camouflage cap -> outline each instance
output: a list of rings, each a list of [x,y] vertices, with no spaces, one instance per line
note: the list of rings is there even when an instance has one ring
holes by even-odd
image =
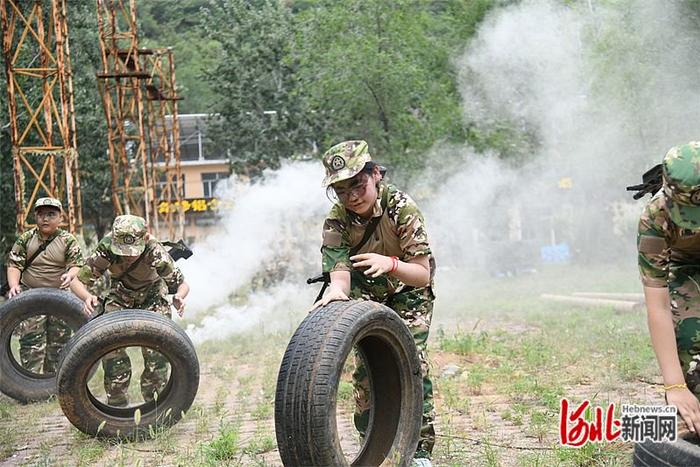
[[[350,179],[359,173],[367,162],[371,161],[371,157],[368,151],[368,147],[367,142],[360,140],[342,142],[331,147],[323,156],[323,163],[326,171],[326,175],[321,186],[326,187],[339,181]]]
[[[57,199],[49,197],[43,197],[36,200],[34,206],[34,210],[44,206],[49,207],[53,207],[58,209],[62,211],[62,203]]]
[[[110,248],[113,253],[119,256],[137,256],[141,254],[145,248],[146,223],[144,219],[140,217],[132,215],[122,215],[115,218],[112,229],[112,240]]]
[[[663,188],[670,217],[675,224],[683,228],[692,229],[700,229],[700,142],[691,142],[689,143],[671,148],[664,157],[663,164]]]

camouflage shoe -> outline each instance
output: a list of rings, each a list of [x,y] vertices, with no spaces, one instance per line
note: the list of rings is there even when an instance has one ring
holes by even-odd
[[[42,207],[51,207],[56,208],[60,211],[62,211],[62,203],[58,199],[49,197],[44,197],[37,199],[34,205],[34,211]]]
[[[673,222],[680,227],[688,229],[700,229],[700,142],[692,142],[671,148],[663,159],[663,188],[670,217]]]
[[[145,219],[132,215],[122,215],[115,218],[112,229],[112,239],[110,248],[113,253],[119,256],[138,256],[144,251],[146,243],[145,236],[147,232]]]
[[[368,151],[368,146],[366,142],[361,140],[342,142],[330,148],[323,156],[323,162],[326,172],[326,176],[323,181],[322,186],[327,187],[334,183],[352,178],[360,172],[367,162],[371,161],[371,157]]]

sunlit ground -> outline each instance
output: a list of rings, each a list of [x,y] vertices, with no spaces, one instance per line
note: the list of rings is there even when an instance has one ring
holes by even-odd
[[[589,464],[628,465],[632,446],[622,443],[590,445],[582,449],[565,449],[558,446],[559,398],[567,397],[576,402],[587,399],[606,408],[608,403],[661,402],[658,372],[649,341],[643,312],[618,313],[607,307],[578,307],[540,300],[540,293],[607,292],[640,292],[635,269],[628,267],[578,267],[558,266],[515,277],[473,279],[465,274],[450,274],[465,280],[437,286],[438,301],[429,343],[437,407],[435,465],[572,465]],[[277,370],[290,333],[262,334],[258,330],[219,341],[210,341],[198,346],[202,372],[199,395],[185,420],[150,442],[113,444],[88,438],[72,428],[62,415],[56,401],[24,406],[0,397],[0,457],[8,463],[51,465],[136,465],[170,464],[175,465],[280,465],[274,433],[273,404]],[[339,409],[347,415],[352,406],[348,377],[339,389]],[[355,441],[351,423],[345,419],[340,429],[349,446]],[[304,311],[279,310],[302,319]]]

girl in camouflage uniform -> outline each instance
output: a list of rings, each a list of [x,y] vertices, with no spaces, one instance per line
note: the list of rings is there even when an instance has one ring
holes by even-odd
[[[700,361],[700,141],[691,143],[670,149],[663,161],[663,189],[652,198],[645,208],[640,218],[638,236],[638,260],[648,314],[648,323],[652,342],[662,374],[668,404],[675,405],[690,430],[700,432],[700,369],[698,365]]]
[[[111,285],[104,302],[104,313],[125,309],[139,309],[153,311],[171,318],[171,306],[167,298],[170,291],[174,292],[173,303],[181,317],[184,309],[184,300],[190,290],[181,272],[163,246],[147,233],[145,220],[139,216],[123,215],[116,218],[111,232],[100,241],[95,252],[86,259],[86,264],[77,275],[79,281],[89,287],[108,270],[111,275]],[[131,377],[131,363],[125,349],[118,349],[106,355],[102,360],[104,371],[104,384],[109,406],[124,406],[128,404],[128,389]],[[160,392],[167,382],[168,362],[159,352],[143,347],[144,368],[140,381],[142,395],[145,401],[154,400],[154,392]],[[75,291],[78,296],[85,301],[86,310],[92,312],[98,303],[97,297]]]
[[[313,308],[335,300],[364,299],[384,304],[393,309],[403,320],[413,335],[422,365],[424,397],[421,437],[415,457],[419,465],[429,465],[435,437],[433,425],[434,411],[431,382],[428,369],[427,342],[433,307],[432,273],[434,266],[422,215],[416,204],[409,196],[392,185],[384,183],[378,166],[372,161],[365,141],[346,141],[330,148],[322,158],[327,173],[322,185],[340,201],[335,203],[324,223],[322,252],[324,273],[330,273],[330,285],[325,295]],[[353,375],[356,404],[354,422],[360,434],[364,435],[369,419],[369,383],[364,365],[356,357],[356,370]],[[356,255],[350,256],[350,249],[360,243],[371,220],[376,217],[380,218],[375,230]]]

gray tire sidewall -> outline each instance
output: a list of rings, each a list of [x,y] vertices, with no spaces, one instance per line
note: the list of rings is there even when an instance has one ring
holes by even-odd
[[[344,456],[338,435],[335,416],[337,391],[345,361],[350,356],[353,347],[367,337],[379,338],[390,347],[391,357],[398,368],[402,385],[401,406],[397,429],[388,458],[400,458],[400,464],[404,465],[409,462],[418,443],[422,418],[422,404],[423,394],[420,363],[413,338],[400,317],[388,307],[369,301],[351,301],[347,302],[335,302],[315,311],[302,322],[292,338],[285,354],[278,378],[275,417],[277,439],[283,463],[290,465],[307,463],[319,465],[348,465],[348,460]],[[308,393],[303,386],[297,387],[298,383],[310,369],[301,366],[310,366],[314,368],[332,368],[322,376],[325,390]],[[338,323],[353,315],[353,322],[343,330],[342,342],[336,347],[327,347],[328,343],[338,344]],[[386,421],[373,418],[370,422],[370,429],[374,423],[380,424]],[[304,446],[307,439],[314,440],[314,446]],[[318,382],[313,379],[307,386],[314,388]],[[367,355],[369,368],[372,364],[373,355]],[[383,391],[371,383],[373,391]],[[320,424],[314,424],[314,420],[321,420]],[[368,434],[368,441],[372,436],[371,430]],[[364,454],[364,448],[360,453],[358,459]]]
[[[64,351],[57,378],[59,403],[66,416],[75,427],[87,434],[110,438],[133,439],[148,438],[152,429],[158,429],[171,426],[178,422],[191,406],[199,387],[199,363],[194,346],[185,332],[169,319],[151,311],[135,310],[123,310],[108,313],[92,321],[76,334]],[[152,409],[142,411],[139,426],[135,424],[134,414],[136,407],[118,410],[113,413],[106,412],[92,402],[87,385],[92,369],[100,363],[101,358],[112,350],[135,346],[149,347],[161,353],[170,363],[171,370],[170,379],[165,392]]]
[[[647,442],[635,444],[633,456],[633,466],[638,467],[661,466],[675,466],[679,467],[700,465],[700,446],[685,439],[680,438],[673,442],[667,442],[659,443]]]
[[[45,400],[56,393],[56,375],[35,375],[30,372],[18,369],[10,348],[13,331],[23,321],[29,318],[40,315],[47,315],[61,319],[74,333],[89,321],[89,315],[83,311],[83,302],[70,292],[51,288],[38,288],[23,292],[4,303],[0,307],[0,391],[12,398],[22,402],[28,402]]]

